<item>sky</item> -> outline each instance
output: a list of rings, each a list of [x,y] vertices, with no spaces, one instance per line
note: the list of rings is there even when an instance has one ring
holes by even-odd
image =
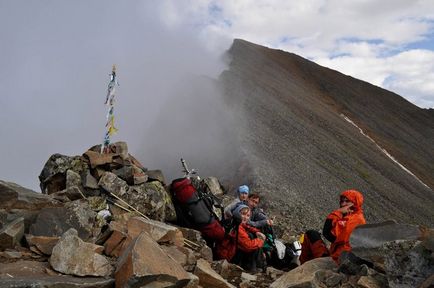
[[[161,119],[178,123],[197,125],[196,119],[179,121],[167,104],[191,93],[193,103],[207,103],[217,91],[205,92],[197,87],[197,76],[216,78],[227,66],[222,55],[236,37],[262,45],[294,53],[320,64],[395,92],[421,108],[434,108],[434,1],[400,0],[354,0],[350,1],[324,0],[283,1],[207,0],[150,1],[128,0],[124,1],[104,0],[43,0],[35,1],[13,0],[0,0],[0,108],[0,178],[39,191],[37,177],[51,154],[79,155],[92,146],[102,142],[107,107],[103,105],[112,65],[117,64],[119,83],[115,109],[116,125],[119,131],[112,141],[127,141],[131,154],[138,153],[146,166],[147,156],[152,154],[146,140],[154,136],[153,131]],[[165,143],[174,143],[169,132],[161,141]],[[167,149],[176,149],[176,145],[162,145]],[[210,117],[202,125],[216,122]],[[202,107],[192,105],[192,112]],[[149,162],[156,166],[158,158]],[[159,138],[165,133],[157,133]]]

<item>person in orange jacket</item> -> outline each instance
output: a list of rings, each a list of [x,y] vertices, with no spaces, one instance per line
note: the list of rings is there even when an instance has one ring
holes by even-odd
[[[362,211],[363,196],[358,190],[346,190],[340,194],[340,207],[329,214],[326,219],[323,229],[323,234],[326,239],[331,242],[330,250],[327,248],[318,231],[313,230],[309,230],[304,234],[302,246],[302,252],[299,259],[301,264],[309,260],[320,257],[331,256],[335,262],[339,263],[339,257],[343,251],[350,251],[351,247],[349,243],[349,239],[352,232],[357,226],[367,224]]]
[[[226,238],[217,245],[216,254],[216,259],[225,259],[232,263],[239,265],[250,272],[255,272],[257,267],[261,252],[261,248],[263,247],[266,236],[258,229],[247,224],[251,215],[250,208],[242,203],[233,212],[233,218],[237,223],[228,234]]]
[[[331,242],[330,253],[333,259],[337,262],[341,253],[344,251],[351,251],[351,247],[349,241],[351,233],[357,226],[366,224],[362,208],[362,206],[364,199],[362,194],[356,190],[346,190],[340,194],[340,208],[330,213],[327,218],[324,224],[323,233],[324,237]]]

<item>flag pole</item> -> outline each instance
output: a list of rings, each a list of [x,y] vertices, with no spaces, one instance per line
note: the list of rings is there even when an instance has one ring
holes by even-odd
[[[103,142],[101,146],[101,153],[109,153],[110,137],[115,134],[117,130],[114,125],[114,100],[116,87],[118,84],[116,76],[116,67],[114,64],[112,67],[112,71],[110,75],[110,81],[108,85],[108,88],[105,103],[104,103],[108,108],[106,118],[106,125],[105,123],[106,130]]]

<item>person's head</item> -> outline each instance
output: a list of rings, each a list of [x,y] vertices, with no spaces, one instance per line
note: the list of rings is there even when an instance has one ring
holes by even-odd
[[[258,206],[260,199],[259,195],[256,193],[253,193],[249,194],[248,198],[247,203],[250,209],[252,209]]]
[[[340,194],[340,207],[343,207],[352,204],[352,210],[355,211],[361,211],[362,209],[362,205],[364,200],[363,196],[360,191],[354,190],[346,190]]]
[[[246,223],[250,218],[251,214],[250,209],[247,205],[242,204],[238,206],[237,206],[233,213],[233,215],[234,219],[238,221],[240,223]]]
[[[247,185],[243,185],[238,187],[237,192],[238,196],[241,201],[247,200],[249,193],[249,187]]]

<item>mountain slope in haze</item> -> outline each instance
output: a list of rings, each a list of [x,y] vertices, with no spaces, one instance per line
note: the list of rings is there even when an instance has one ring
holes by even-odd
[[[298,232],[308,228],[321,228],[326,215],[338,206],[338,194],[343,190],[352,188],[362,191],[365,197],[364,209],[368,222],[392,219],[402,222],[434,226],[434,111],[430,109],[421,109],[394,93],[323,67],[294,54],[267,48],[242,40],[235,40],[227,54],[230,60],[229,68],[221,74],[219,81],[223,88],[226,103],[235,116],[232,129],[236,132],[247,170],[240,169],[234,182],[246,181],[265,197],[266,207],[293,231]],[[399,164],[391,159],[382,149],[386,150]]]

